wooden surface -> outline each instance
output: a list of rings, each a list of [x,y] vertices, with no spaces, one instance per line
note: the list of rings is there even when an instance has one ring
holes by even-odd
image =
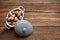
[[[47,0],[49,1],[45,0],[47,1],[41,0],[42,1],[38,0],[37,1],[35,0],[30,0],[32,1],[28,0],[30,1],[26,0],[0,0],[0,26],[1,26],[5,27],[4,23],[5,25],[5,18],[8,12],[13,8],[21,6],[25,7],[26,11],[25,12],[25,18],[23,19],[30,21],[32,24],[34,29],[34,33],[33,31],[32,35],[28,36],[30,37],[22,38],[20,37],[15,33],[13,28],[9,30],[6,30],[2,33],[0,33],[0,40],[60,40],[60,1],[56,0],[55,1],[53,0]]]

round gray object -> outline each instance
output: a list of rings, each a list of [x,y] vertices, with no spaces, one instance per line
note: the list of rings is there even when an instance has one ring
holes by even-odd
[[[26,36],[30,35],[33,31],[33,27],[32,27],[31,23],[25,20],[18,20],[15,25],[14,28],[15,32],[19,35],[22,36]]]

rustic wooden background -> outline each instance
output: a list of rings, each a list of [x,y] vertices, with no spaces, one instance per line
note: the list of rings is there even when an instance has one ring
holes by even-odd
[[[0,26],[5,27],[4,23],[5,25],[5,18],[8,12],[13,8],[21,6],[25,7],[26,11],[25,12],[25,18],[23,19],[30,21],[32,23],[34,30],[34,32],[32,33],[33,34],[28,37],[24,38],[19,37],[16,33],[15,33],[13,28],[9,30],[6,30],[2,33],[0,33],[0,40],[60,40],[60,1],[58,0],[0,0]]]

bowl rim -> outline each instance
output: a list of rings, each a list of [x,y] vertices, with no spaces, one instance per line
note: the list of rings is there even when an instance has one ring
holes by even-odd
[[[24,18],[24,14],[25,8],[23,7],[24,10],[22,10],[19,6],[18,8],[14,8],[8,12],[6,18],[6,22],[5,26],[8,30],[9,29],[12,27],[14,27],[14,25],[12,25],[8,24],[7,20],[9,13],[11,13],[13,11],[18,9],[22,11],[23,15]],[[9,27],[6,26],[7,24]],[[22,7],[22,6],[21,5],[21,7]]]

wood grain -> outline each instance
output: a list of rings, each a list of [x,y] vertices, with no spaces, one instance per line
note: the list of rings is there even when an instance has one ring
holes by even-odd
[[[24,20],[26,20],[32,23],[34,30],[34,31],[31,36],[24,38],[19,37],[16,33],[15,33],[13,28],[9,30],[7,30],[2,33],[0,33],[0,40],[60,40],[60,1],[56,0],[44,0],[46,1],[42,0],[0,0],[0,26],[5,27],[5,19],[8,12],[12,9],[16,7],[22,6],[25,7],[26,11],[25,10],[25,15]],[[0,30],[0,32],[1,32],[1,31]]]

